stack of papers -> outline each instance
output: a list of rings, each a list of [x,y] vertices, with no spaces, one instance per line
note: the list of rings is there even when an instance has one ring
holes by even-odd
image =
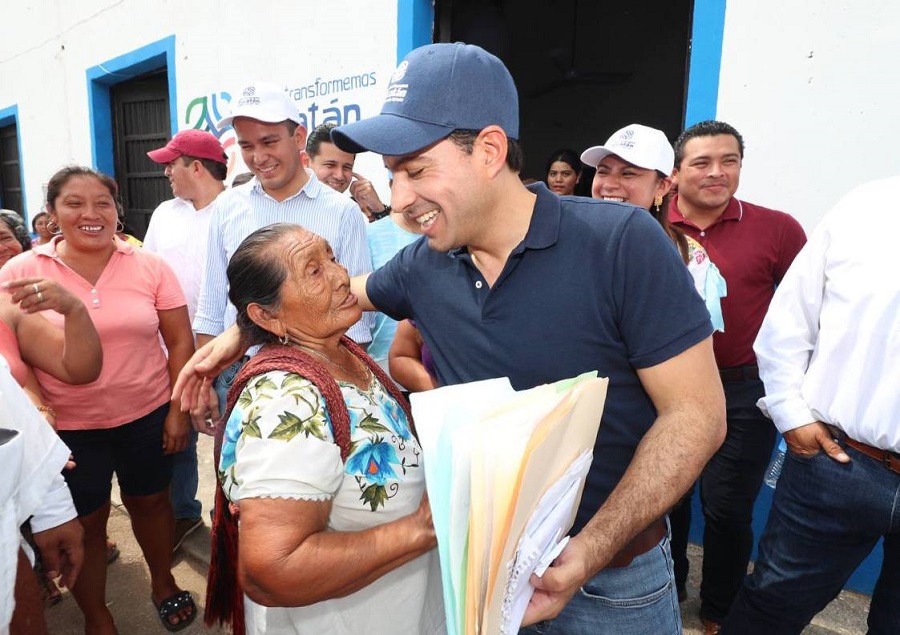
[[[516,634],[534,589],[529,580],[532,573],[542,574],[563,548],[573,521],[592,459],[608,383],[594,372],[517,393],[506,378],[456,385],[412,395],[412,409],[425,464],[427,489],[438,543],[448,634],[453,635]]]

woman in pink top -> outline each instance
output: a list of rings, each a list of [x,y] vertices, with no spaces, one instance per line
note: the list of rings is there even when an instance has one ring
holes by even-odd
[[[106,526],[110,509],[111,474],[116,473],[122,497],[151,575],[151,597],[167,630],[181,630],[196,617],[196,608],[190,595],[177,586],[170,570],[174,524],[168,493],[172,455],[186,447],[190,419],[169,402],[172,382],[194,349],[184,296],[171,269],[156,255],[131,246],[115,237],[117,184],[109,177],[84,167],[68,167],[56,173],[48,182],[47,203],[50,225],[61,233],[50,242],[11,260],[0,272],[0,280],[39,277],[55,280],[84,303],[98,332],[103,349],[103,367],[98,379],[82,386],[72,386],[35,367],[35,373],[48,403],[56,410],[59,435],[72,450],[77,467],[64,473],[85,531],[85,563],[72,592],[84,614],[86,632],[102,635],[116,633],[113,618],[105,602],[106,568]],[[46,311],[48,321],[61,323],[62,315]],[[168,351],[168,360],[159,340],[160,334]]]

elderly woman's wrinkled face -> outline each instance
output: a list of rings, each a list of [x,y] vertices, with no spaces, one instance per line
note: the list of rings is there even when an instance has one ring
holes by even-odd
[[[349,277],[346,269],[337,262],[327,241],[316,235],[306,232],[298,232],[286,241],[283,252],[289,275],[282,286],[280,307],[277,315],[287,328],[290,335],[302,342],[311,339],[325,338],[338,333],[342,333],[360,319],[362,314],[355,295],[350,292]]]

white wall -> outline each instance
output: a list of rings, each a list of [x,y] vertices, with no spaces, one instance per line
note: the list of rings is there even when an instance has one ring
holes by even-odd
[[[41,209],[41,185],[60,167],[68,163],[92,164],[86,69],[174,34],[179,129],[192,127],[201,110],[196,105],[187,121],[187,108],[196,97],[210,100],[224,91],[232,93],[244,82],[269,81],[291,88],[364,73],[376,80],[370,86],[297,102],[302,112],[315,102],[320,114],[337,97],[339,106],[358,104],[363,118],[379,112],[388,78],[396,66],[397,4],[394,0],[373,0],[342,8],[327,0],[274,0],[261,4],[233,0],[155,1],[138,0],[37,0],[3,3],[0,15],[4,33],[0,40],[0,109],[18,104],[24,187],[30,217]],[[387,201],[387,178],[379,157],[366,154],[357,158],[358,171],[371,178]],[[231,150],[229,132],[221,137]]]
[[[900,56],[900,3],[890,0],[777,2],[773,0],[727,2],[717,117],[734,125],[744,136],[747,149],[738,197],[792,213],[809,231],[842,195],[862,182],[900,173],[900,78],[895,66]]]

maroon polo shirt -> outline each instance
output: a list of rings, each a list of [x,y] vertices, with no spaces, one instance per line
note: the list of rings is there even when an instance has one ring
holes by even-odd
[[[766,208],[733,198],[717,221],[703,231],[684,217],[678,208],[678,195],[672,198],[669,210],[669,221],[704,246],[712,262],[718,267],[727,284],[727,296],[721,300],[725,332],[715,332],[713,338],[715,355],[719,368],[756,364],[756,359],[752,347],[777,285],[806,241],[806,235],[800,224],[786,213]]]

